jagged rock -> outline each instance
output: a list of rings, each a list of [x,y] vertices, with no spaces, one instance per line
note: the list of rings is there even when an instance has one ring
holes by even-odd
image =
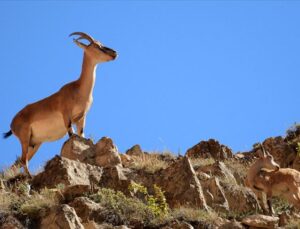
[[[91,185],[91,186],[100,181],[102,173],[102,168],[97,166],[93,166],[89,164],[86,164],[59,156],[55,156],[54,158],[47,162],[44,171],[36,175],[33,179],[31,183],[34,188],[39,189],[44,187],[53,188],[60,184],[64,184],[65,186],[72,185]]]
[[[121,161],[123,166],[126,167],[128,167],[134,163],[134,159],[130,156],[126,154],[120,154]]]
[[[224,190],[225,196],[227,200],[229,205],[229,209],[232,211],[239,212],[245,212],[254,211],[258,209],[259,209],[259,204],[256,195],[249,189],[239,185],[232,185],[223,183],[222,186]]]
[[[63,145],[61,151],[61,156],[72,160],[78,160],[81,162],[89,163],[90,164],[94,164],[95,152],[95,147],[92,141],[88,139],[86,139],[77,135],[72,135]]]
[[[91,186],[89,185],[71,185],[69,186],[68,186],[64,189],[63,194],[64,199],[66,202],[70,202],[71,201],[77,197],[78,197],[82,196],[87,193],[91,190]]]
[[[97,142],[96,146],[96,150],[95,159],[96,165],[104,167],[113,167],[117,165],[121,165],[121,159],[119,155],[117,147],[116,147],[111,139],[107,137],[103,137]]]
[[[13,216],[9,214],[4,212],[0,212],[0,228],[3,229],[25,229],[25,228],[18,219],[17,219]]]
[[[57,207],[51,209],[47,215],[41,219],[41,223],[40,228],[44,228],[55,229],[59,228],[68,229],[84,229],[84,228],[79,219],[74,209],[74,208],[71,207],[65,204],[64,204]]]
[[[193,168],[190,161],[188,157],[183,157],[183,158],[175,162],[166,169],[161,171],[159,176],[155,181],[156,184],[161,187],[164,192],[165,190],[165,195],[170,207],[189,206],[202,208],[207,209],[206,202],[203,193],[201,185]]]
[[[114,225],[118,225],[122,224],[122,221],[119,215],[117,215],[113,212],[105,208],[91,200],[85,197],[78,197],[69,205],[73,207],[74,207],[78,215],[82,220],[83,223],[88,224],[90,221],[95,222],[95,225],[100,225],[104,223],[106,223]]]
[[[65,142],[62,148],[61,152],[61,156],[65,157],[72,160],[76,160],[93,165],[104,167],[112,167],[121,164],[121,159],[118,152],[117,148],[111,139],[107,137],[102,138],[94,145],[92,141],[78,136],[74,135]]]
[[[95,221],[95,216],[96,216],[98,211],[101,210],[103,210],[103,207],[86,197],[78,197],[69,205],[74,208],[77,214],[82,220],[83,223],[87,223],[90,221]]]
[[[280,218],[271,216],[256,214],[258,215],[254,215],[248,216],[242,219],[242,223],[248,226],[253,227],[264,228],[271,229],[276,228],[278,224],[279,219]]]
[[[216,160],[223,160],[227,158],[231,158],[233,155],[232,150],[230,149],[226,146],[222,145],[217,141],[213,139],[209,139],[208,141],[202,141],[196,145],[191,148],[187,150],[186,155],[191,158],[208,158],[212,157]]]
[[[126,194],[130,194],[129,193],[128,187],[131,182],[131,180],[130,175],[132,171],[131,170],[127,168],[123,168],[122,166],[118,165],[117,166],[109,168],[104,168],[103,171],[103,175],[100,184],[101,187],[110,188],[116,190],[121,191]]]
[[[227,199],[226,199],[224,191],[219,182],[219,179],[215,177],[213,177],[205,181],[202,181],[200,182],[202,186],[207,205],[218,211],[229,211],[229,205]]]
[[[266,150],[270,152],[270,153],[274,158],[274,159],[282,168],[287,167],[291,167],[295,158],[296,158],[296,154],[286,141],[284,141],[284,138],[280,137],[274,137],[266,139],[263,143],[263,145]],[[259,149],[254,149],[254,153],[258,154],[260,150],[260,147],[256,147]]]
[[[143,156],[144,154],[140,146],[141,145],[134,145],[134,146],[126,151],[126,155],[133,156]]]
[[[217,161],[214,164],[210,165],[203,166],[198,168],[196,172],[200,171],[210,175],[212,176],[216,176],[224,179],[231,182],[231,183],[235,184],[237,183],[235,178],[231,171],[229,170],[223,162]]]

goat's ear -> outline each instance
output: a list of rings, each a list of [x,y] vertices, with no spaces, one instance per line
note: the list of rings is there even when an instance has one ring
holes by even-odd
[[[78,41],[78,40],[75,39],[73,40],[75,43],[76,44],[81,48],[85,50],[87,47],[87,45],[83,44],[83,43]]]

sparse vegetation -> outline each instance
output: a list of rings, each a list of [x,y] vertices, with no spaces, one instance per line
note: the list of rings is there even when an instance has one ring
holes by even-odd
[[[296,151],[297,151],[297,155],[300,156],[300,142],[297,142]]]
[[[136,198],[130,198],[125,196],[122,192],[104,188],[102,188],[95,194],[89,196],[92,200],[100,204],[110,210],[116,215],[121,218],[122,222],[129,224],[132,221],[137,221],[142,222],[146,224],[149,224],[151,220],[155,219],[155,214],[151,208],[150,208],[140,200]]]
[[[176,228],[188,223],[192,225],[198,225],[210,227],[219,226],[227,220],[233,220],[241,221],[244,217],[262,212],[258,205],[256,197],[245,187],[244,182],[250,164],[253,160],[248,153],[244,156],[225,159],[221,159],[217,162],[214,158],[189,158],[196,173],[195,180],[198,182],[191,182],[188,177],[192,172],[190,166],[183,166],[181,162],[186,163],[185,158],[177,157],[170,152],[156,153],[158,152],[147,153],[128,154],[127,160],[123,160],[123,166],[112,167],[108,169],[96,168],[92,166],[85,170],[70,162],[66,163],[63,158],[56,157],[51,163],[52,168],[46,168],[43,173],[35,177],[31,181],[18,170],[7,169],[0,172],[0,229],[5,222],[1,218],[9,216],[20,222],[27,228],[33,228],[45,219],[52,223],[52,217],[56,217],[60,220],[67,214],[74,215],[73,211],[82,219],[82,223],[85,227],[85,220],[89,220],[97,226],[107,225],[107,229],[122,224],[135,228],[160,228],[165,227]],[[300,221],[297,217],[300,212],[295,212],[291,205],[279,198],[272,198],[273,206],[276,215],[285,214],[287,222],[286,228],[299,228]],[[300,125],[289,133],[298,135],[287,141],[294,152],[300,155]],[[81,176],[85,179],[92,179],[77,190],[77,185],[83,185],[75,179],[70,182],[75,187],[71,189],[65,179]],[[203,201],[196,198],[200,195],[205,199],[209,211],[197,208],[196,201]],[[167,182],[167,193],[168,203],[162,189],[157,184],[164,187]],[[56,180],[52,184],[43,182],[53,175]],[[90,190],[89,184],[100,178],[94,185]],[[45,184],[56,188],[52,189],[43,188]],[[70,208],[66,213],[62,212],[62,207]],[[203,196],[199,191],[202,185]],[[196,179],[196,175],[200,179],[200,184]],[[69,194],[73,198],[67,198]],[[97,184],[101,185],[101,189]]]
[[[214,158],[190,158],[190,160],[194,168],[195,169],[199,168],[199,167],[211,165],[215,163],[215,162]]]
[[[165,198],[164,193],[161,189],[161,188],[156,185],[153,186],[154,191],[154,195],[150,195],[148,192],[147,188],[140,184],[134,183],[132,183],[129,187],[129,189],[133,195],[134,196],[135,196],[140,193],[141,195],[142,193],[142,200],[153,212],[155,216],[160,217],[158,216],[163,216],[167,214],[169,210],[169,208]]]
[[[287,229],[299,229],[300,225],[300,220],[299,218],[297,219],[291,219],[285,227]]]
[[[286,211],[291,209],[291,205],[285,200],[278,197],[273,197],[272,200],[272,205],[274,210],[276,214],[279,214]]]
[[[33,216],[38,214],[42,209],[49,208],[58,204],[58,200],[57,197],[56,192],[50,189],[44,188],[44,189],[39,192],[41,193],[35,193],[28,198],[21,204],[20,209],[21,212],[26,215],[30,215]]]
[[[154,173],[159,170],[164,169],[168,166],[168,163],[166,161],[162,160],[161,155],[157,153],[148,153],[150,154],[145,154],[142,156],[136,156],[134,157],[134,161],[130,166],[130,168],[141,170],[143,170],[149,173]]]

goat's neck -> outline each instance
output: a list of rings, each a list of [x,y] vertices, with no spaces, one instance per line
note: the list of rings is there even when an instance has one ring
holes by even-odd
[[[254,179],[256,177],[263,167],[263,165],[260,161],[256,161],[250,168],[248,172],[248,178],[250,181]]]
[[[90,97],[92,94],[95,82],[96,74],[97,63],[91,58],[89,57],[84,53],[83,59],[82,68],[81,74],[79,80],[78,80],[80,85],[79,90],[81,95],[85,97]]]

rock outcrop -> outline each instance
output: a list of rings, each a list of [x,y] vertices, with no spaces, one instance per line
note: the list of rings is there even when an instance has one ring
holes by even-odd
[[[73,135],[70,139],[65,142],[62,148],[61,152],[61,156],[73,160],[77,160],[81,162],[103,167],[112,167],[117,165],[121,165],[121,159],[117,148],[111,139],[107,137],[102,138],[94,145],[92,141],[83,138],[76,135]]]
[[[71,207],[65,204],[64,204],[57,207],[52,208],[44,218],[43,216],[41,223],[40,228],[59,229],[57,228],[70,229],[84,229],[84,227],[81,223],[80,220],[75,211],[74,208]]]
[[[44,171],[38,174],[33,178],[32,183],[33,188],[38,189],[45,187],[54,188],[58,185],[62,184],[66,186],[75,185],[92,185],[96,183],[99,183],[103,172],[103,168],[83,163],[58,156],[55,156],[54,158],[47,162],[46,167],[45,165]]]
[[[226,146],[222,145],[217,141],[213,139],[209,139],[208,141],[202,141],[191,148],[187,150],[186,155],[191,158],[208,158],[212,157],[216,160],[223,160],[229,158],[233,156],[232,150],[230,149]]]
[[[140,146],[136,145],[120,155],[116,146],[110,138],[106,137],[101,138],[96,144],[89,140],[73,135],[62,147],[61,156],[56,156],[48,161],[43,171],[36,175],[31,179],[22,174],[7,178],[4,173],[0,178],[0,228],[73,228],[78,229],[85,228],[89,229],[110,228],[122,229],[133,228],[176,228],[180,229],[205,228],[274,228],[287,225],[292,219],[299,220],[300,216],[289,207],[290,211],[281,210],[276,212],[281,217],[275,217],[260,215],[261,211],[255,194],[249,189],[244,186],[244,178],[249,166],[253,162],[260,152],[259,147],[254,147],[252,151],[234,155],[229,148],[212,139],[201,142],[188,150],[185,156],[175,156],[167,153],[159,154],[151,154],[142,151]],[[263,143],[264,147],[272,154],[277,162],[283,167],[300,168],[300,158],[297,152],[300,139],[300,127],[295,134],[291,133],[285,138],[279,137],[266,139]],[[134,185],[141,189],[138,194],[131,190]],[[39,203],[40,199],[49,196],[49,200]],[[157,198],[157,186],[160,193]],[[173,215],[169,214],[168,209]]]
[[[117,147],[116,147],[111,139],[107,137],[103,137],[97,142],[96,146],[95,161],[96,165],[103,167],[113,167],[119,165],[121,165],[121,159],[119,155]]]
[[[171,207],[190,206],[198,207],[202,208],[207,209],[207,207],[202,188],[199,180],[192,166],[190,161],[188,157],[183,157],[183,158],[174,163],[166,169],[161,172],[160,178],[157,183],[165,192],[166,197]]]
[[[263,215],[257,214],[259,215],[253,215],[246,217],[242,220],[242,223],[248,226],[256,228],[261,228],[272,229],[277,227],[278,225],[279,219],[280,218],[271,216]]]
[[[144,154],[144,153],[141,148],[140,145],[134,145],[134,146],[126,151],[126,155],[133,156],[143,156]]]

